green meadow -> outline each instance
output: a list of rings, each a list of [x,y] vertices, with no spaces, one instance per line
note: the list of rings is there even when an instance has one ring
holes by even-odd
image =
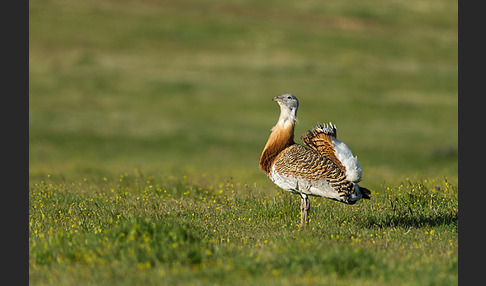
[[[29,278],[32,285],[386,285],[456,285],[458,264],[458,94],[457,1],[266,1],[114,1],[83,1],[41,0],[29,2]],[[279,114],[278,105],[270,99],[283,93],[294,93],[300,100],[295,139],[319,122],[334,122],[339,136],[357,155],[363,169],[362,185],[372,190],[372,199],[349,206],[321,198],[311,198],[310,227],[300,230],[299,197],[277,188],[258,168],[258,157]]]

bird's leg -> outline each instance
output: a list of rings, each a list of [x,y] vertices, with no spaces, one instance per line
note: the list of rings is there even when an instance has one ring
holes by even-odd
[[[308,219],[310,207],[310,202],[306,194],[301,194],[301,207],[300,205],[301,213],[301,224],[300,226],[302,227],[309,224],[309,217]]]
[[[310,201],[308,197],[306,197],[305,200],[305,204],[304,208],[305,212],[305,222],[307,226],[309,223],[309,219],[310,205]]]
[[[304,226],[305,216],[304,212],[305,206],[304,208],[305,202],[305,201],[304,197],[301,197],[301,203],[300,207],[301,215],[301,222],[300,227],[302,228]]]

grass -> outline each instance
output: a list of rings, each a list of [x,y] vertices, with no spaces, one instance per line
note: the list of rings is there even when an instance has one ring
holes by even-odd
[[[281,285],[319,283],[355,284],[446,285],[457,285],[457,228],[458,218],[457,187],[443,179],[420,182],[405,181],[401,184],[375,192],[371,203],[360,203],[352,207],[320,198],[313,198],[311,202],[311,223],[308,229],[299,229],[299,197],[277,190],[273,196],[263,196],[258,186],[245,186],[229,182],[206,186],[193,185],[184,180],[152,178],[124,174],[117,178],[106,178],[100,182],[81,181],[68,184],[53,184],[49,178],[32,186],[30,190],[29,235],[29,251],[30,279],[32,284],[75,284],[81,281],[88,285],[112,284],[123,285],[144,284],[155,285],[162,281],[189,284],[221,284],[244,285],[251,283],[262,285]]]
[[[457,1],[341,1],[334,3],[318,1],[128,1],[46,1],[29,1],[29,276],[32,284],[157,284],[161,281],[179,284],[357,284],[446,285],[457,284],[457,190],[458,186]],[[311,229],[299,230],[298,197],[280,191],[258,168],[258,158],[278,114],[278,107],[270,98],[290,91],[300,99],[296,139],[318,122],[335,122],[341,140],[348,144],[363,166],[363,185],[373,190],[373,199],[350,207],[315,197],[311,202]]]

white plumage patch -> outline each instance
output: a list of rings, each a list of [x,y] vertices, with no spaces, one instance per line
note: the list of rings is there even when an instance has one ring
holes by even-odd
[[[279,174],[276,170],[274,165],[269,175],[270,178],[276,185],[285,190],[293,193],[311,195],[313,196],[324,197],[341,201],[342,199],[339,195],[337,191],[330,186],[325,179],[317,181],[308,181],[302,178],[298,177],[288,176],[281,174]]]
[[[362,177],[362,171],[359,163],[356,157],[353,156],[352,152],[348,146],[343,142],[339,140],[332,136],[332,144],[335,151],[335,155],[346,169],[346,176],[347,180],[355,183],[361,181]]]

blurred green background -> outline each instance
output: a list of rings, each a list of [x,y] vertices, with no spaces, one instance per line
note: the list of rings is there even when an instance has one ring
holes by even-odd
[[[300,99],[299,122],[296,128],[296,141],[300,143],[300,135],[319,122],[332,122],[337,125],[339,138],[348,144],[363,166],[364,185],[377,186],[385,181],[391,183],[414,177],[446,177],[457,180],[458,164],[458,36],[457,1],[446,0],[424,1],[187,1],[116,0],[95,1],[35,0],[29,2],[29,171],[31,182],[50,174],[68,179],[115,177],[122,173],[140,172],[155,176],[184,176],[203,180],[225,180],[231,178],[237,182],[269,186],[273,185],[258,168],[258,157],[279,114],[279,106],[270,99],[283,93],[292,93]]]

